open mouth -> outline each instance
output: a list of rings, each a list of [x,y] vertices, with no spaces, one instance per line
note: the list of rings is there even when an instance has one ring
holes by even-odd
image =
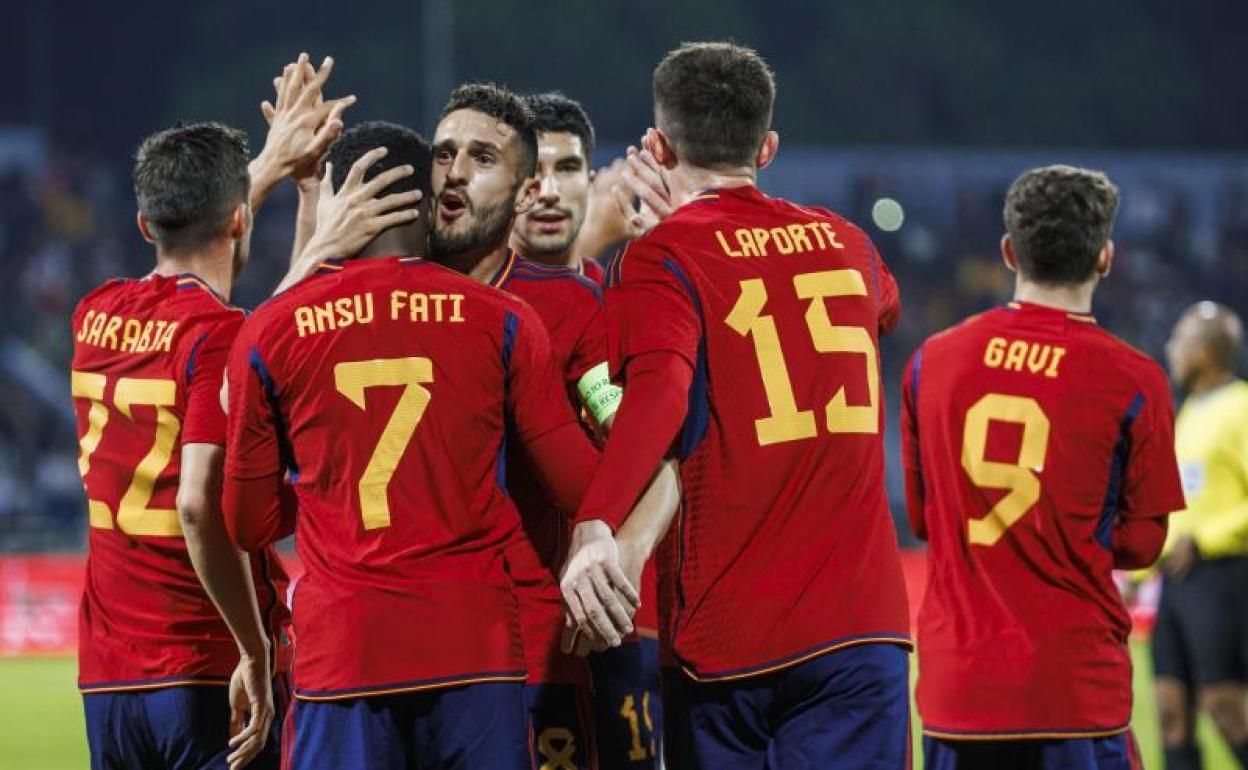
[[[467,210],[467,204],[465,199],[458,193],[450,191],[444,191],[439,198],[439,207],[438,212],[441,219],[448,222],[454,221],[462,216]]]

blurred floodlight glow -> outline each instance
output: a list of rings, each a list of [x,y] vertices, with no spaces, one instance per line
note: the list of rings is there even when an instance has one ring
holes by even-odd
[[[886,197],[878,200],[874,203],[872,210],[872,219],[877,227],[886,232],[894,232],[900,229],[904,221],[904,211],[900,203],[894,199]]]

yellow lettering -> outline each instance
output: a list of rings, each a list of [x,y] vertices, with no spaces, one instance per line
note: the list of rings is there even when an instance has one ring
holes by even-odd
[[[1027,343],[1020,340],[1017,340],[1010,343],[1004,364],[1005,369],[1019,372],[1023,371],[1028,347]]]
[[[413,322],[419,321],[424,322],[428,322],[428,297],[422,293],[415,293],[410,296],[410,317]]]
[[[788,232],[783,228],[773,228],[770,232],[770,236],[778,251],[783,255],[791,254],[794,250],[793,242],[789,237]]]
[[[440,323],[443,319],[443,310],[442,305],[443,301],[447,299],[449,295],[441,294],[432,294],[428,296],[434,302],[435,314],[434,320]]]
[[[153,321],[149,320],[144,324],[142,333],[136,347],[137,352],[147,352],[151,349],[152,341],[152,336],[155,325]]]
[[[752,234],[759,251],[759,256],[768,256],[767,248],[767,244],[770,239],[770,234],[766,229],[760,228],[752,228]]]
[[[1066,353],[1066,349],[1062,347],[1055,347],[1053,350],[1052,360],[1048,368],[1044,375],[1049,378],[1057,378],[1059,375],[1059,365]]]
[[[163,334],[153,349],[170,352],[174,334],[178,326],[178,322],[171,322],[166,327]]]
[[[844,249],[844,245],[837,241],[836,234],[831,225],[825,222],[820,222],[819,225],[827,236],[831,248],[840,249]]]
[[[450,295],[452,302],[452,314],[450,320],[453,323],[461,323],[465,320],[461,312],[461,304],[465,296],[461,294],[453,294]]]
[[[812,250],[812,246],[803,226],[796,223],[788,225],[787,230],[795,250],[802,252],[808,252]]]
[[[342,297],[333,301],[333,305],[337,315],[337,324],[339,328],[344,328],[350,326],[354,321],[354,316],[352,310],[352,299],[349,297]]]
[[[91,328],[86,339],[86,343],[92,345],[98,345],[102,330],[107,320],[107,315],[101,312],[97,314],[93,320]]]
[[[1032,345],[1027,360],[1027,367],[1032,374],[1037,374],[1046,366],[1052,347],[1049,345],[1042,345],[1037,343]]]
[[[108,321],[101,338],[100,347],[108,347],[116,350],[118,346],[117,332],[122,324],[122,318],[113,315]]]
[[[311,309],[306,306],[301,306],[295,309],[295,321],[298,334],[301,338],[317,331],[315,321]]]
[[[741,246],[742,256],[761,256],[760,251],[754,240],[753,234],[750,229],[742,228],[735,231],[737,239]]]
[[[140,338],[142,329],[142,324],[138,321],[134,319],[127,319],[124,326],[122,338],[121,349],[124,352],[135,352],[137,348],[137,344]]]
[[[335,329],[334,316],[329,302],[325,305],[312,308],[317,327],[317,332],[322,332]]]
[[[408,294],[404,290],[396,289],[391,292],[390,305],[390,314],[391,320],[398,321],[400,310],[408,305]]]
[[[715,235],[719,242],[722,249],[727,256],[737,258],[744,256],[741,252],[733,249],[729,244],[722,231],[716,230]]]
[[[82,324],[76,337],[77,341],[82,342],[86,336],[95,311],[93,310],[88,310],[83,319]]]
[[[984,364],[991,368],[996,368],[1000,367],[1004,359],[1004,353],[1006,346],[1006,340],[1000,337],[994,337],[989,342],[985,350],[984,360]]]
[[[826,248],[823,236],[818,223],[814,222],[809,222],[802,225],[814,235],[817,241],[819,250],[822,250]]]
[[[371,323],[373,319],[373,297],[370,291],[362,295],[355,295],[355,305],[356,323],[363,324]]]

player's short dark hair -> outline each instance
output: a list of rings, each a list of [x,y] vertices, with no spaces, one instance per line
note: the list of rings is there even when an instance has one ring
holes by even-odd
[[[771,123],[776,85],[772,71],[758,53],[749,48],[731,43],[685,43],[664,57],[653,73],[653,97],[659,126],[673,143],[676,153],[694,165],[706,168],[752,165]]]
[[[519,172],[521,177],[533,177],[536,173],[537,139],[533,112],[521,97],[507,88],[494,83],[481,82],[462,84],[453,90],[441,114],[443,118],[455,111],[469,109],[483,113],[511,127],[516,133],[521,149]]]
[[[580,103],[557,91],[526,95],[524,101],[534,114],[536,133],[570,133],[580,138],[588,161],[592,157],[595,146],[595,131],[587,113]]]
[[[1028,171],[1015,180],[1007,192],[1004,209],[1005,225],[1013,243],[1020,270],[1026,278],[1044,284],[1080,284],[1091,278],[1101,251],[1109,240],[1119,201],[1118,188],[1102,172],[1062,165],[1054,165]]]
[[[393,183],[378,193],[377,197],[419,189],[425,202],[431,200],[431,176],[432,154],[430,145],[426,139],[413,129],[398,124],[382,121],[368,121],[348,127],[330,146],[321,162],[332,164],[332,185],[336,192],[342,185],[351,168],[362,156],[379,147],[386,147],[388,152],[365,172],[364,180],[367,181],[388,170],[405,165],[412,165],[415,173]]]
[[[248,199],[250,189],[249,158],[246,135],[239,130],[214,121],[178,125],[146,137],[136,152],[132,176],[139,209],[148,222],[154,239],[164,251],[176,253],[198,248],[220,235],[238,204]]]

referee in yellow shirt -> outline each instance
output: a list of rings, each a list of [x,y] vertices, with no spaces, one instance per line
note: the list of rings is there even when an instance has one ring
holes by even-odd
[[[1248,767],[1248,511],[1248,384],[1235,376],[1243,339],[1242,322],[1228,307],[1204,301],[1187,310],[1176,325],[1166,349],[1172,376],[1187,397],[1176,420],[1176,448],[1188,509],[1171,516],[1169,535],[1162,559],[1163,587],[1151,645],[1167,770],[1201,770],[1201,757],[1193,737],[1196,711],[1207,711],[1242,765]]]

